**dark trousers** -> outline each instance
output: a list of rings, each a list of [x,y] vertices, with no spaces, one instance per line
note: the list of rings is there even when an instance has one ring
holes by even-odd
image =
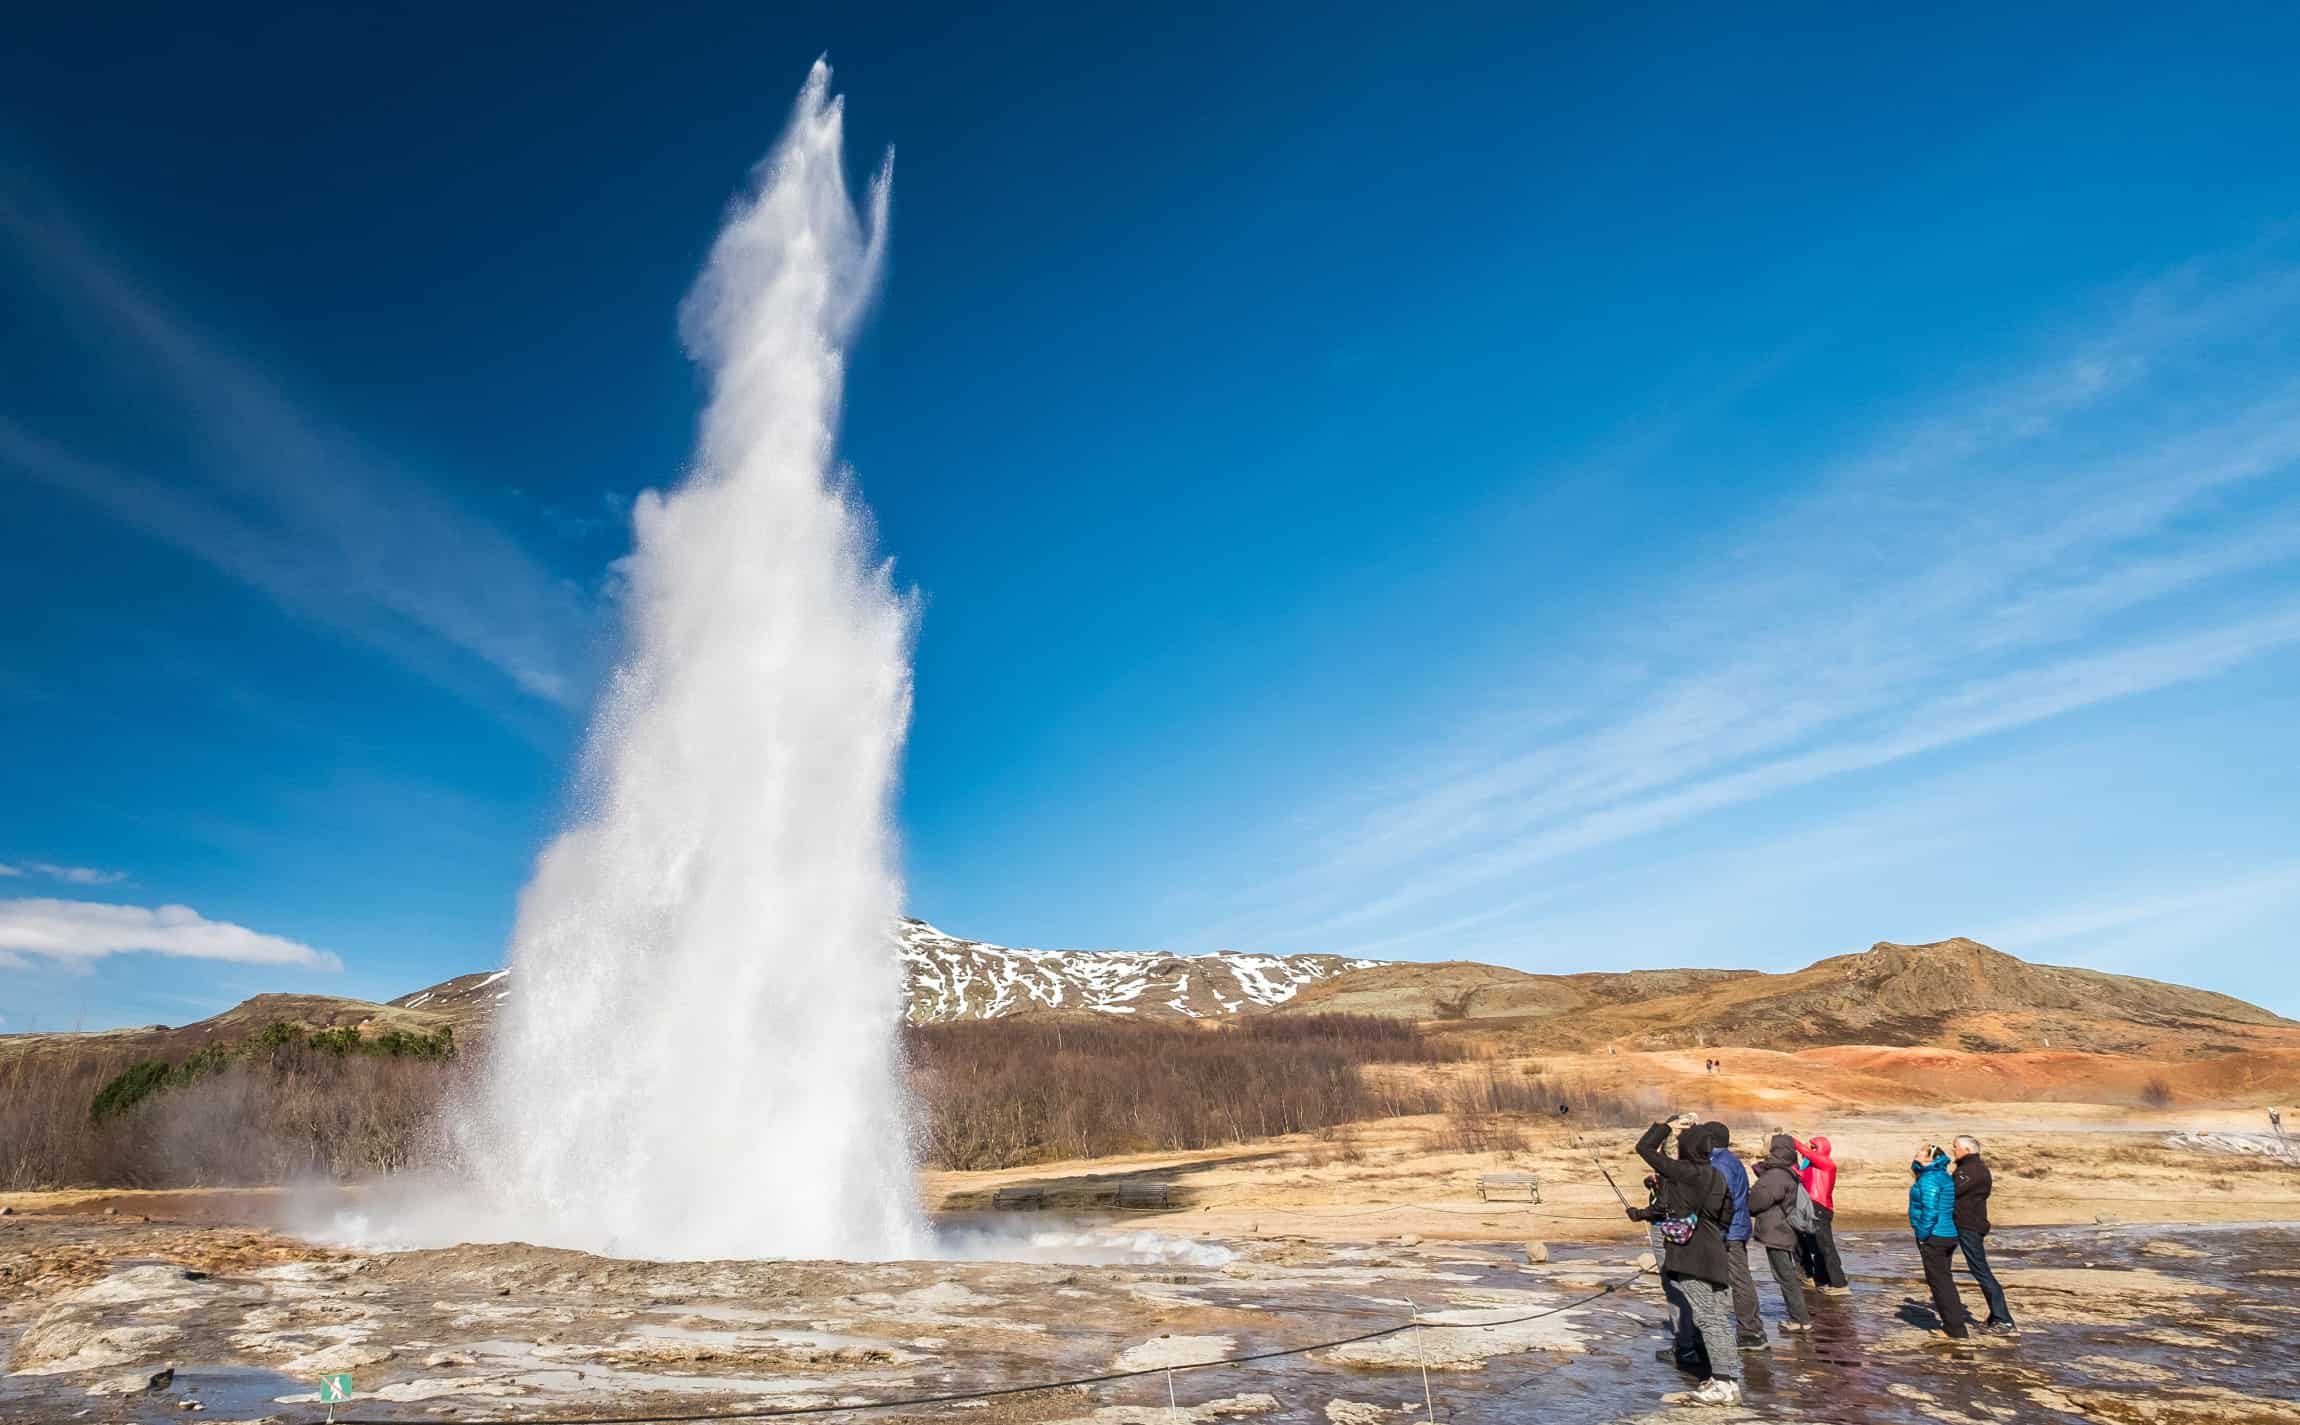
[[[1813,1233],[1799,1234],[1799,1259],[1806,1273],[1816,1285],[1844,1289],[1848,1284],[1833,1232],[1833,1209],[1815,1204],[1817,1227]]]
[[[1745,1240],[1725,1242],[1732,1310],[1739,1336],[1745,1340],[1760,1337],[1764,1334],[1756,1291],[1749,1264],[1749,1241]]]
[[[1954,1279],[1954,1260],[1959,1244],[1957,1238],[1921,1238],[1918,1244],[1924,1273],[1934,1306],[1946,1334],[1956,1339],[1968,1336],[1969,1315],[1965,1310]]]
[[[1970,1273],[1984,1294],[1989,1310],[1989,1322],[2011,1324],[2013,1320],[2002,1288],[1987,1259],[1984,1233],[1961,1229],[1958,1241]]]
[[[1805,1301],[1803,1285],[1790,1251],[1782,1248],[1766,1247],[1766,1253],[1773,1277],[1780,1290],[1789,1320],[1803,1324],[1810,1320]]]

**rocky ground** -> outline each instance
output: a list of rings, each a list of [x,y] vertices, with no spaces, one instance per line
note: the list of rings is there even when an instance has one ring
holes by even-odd
[[[1280,1230],[1222,1243],[1164,1238],[1165,1264],[1102,1265],[978,1260],[887,1264],[621,1261],[515,1244],[389,1254],[351,1254],[243,1228],[100,1215],[100,1211],[18,1212],[0,1220],[0,1328],[8,1345],[0,1420],[321,1420],[317,1378],[348,1370],[359,1393],[338,1419],[468,1422],[860,1404],[1139,1371],[1097,1384],[871,1414],[873,1420],[1152,1422],[1239,1420],[1369,1425],[1382,1420],[1643,1420],[1685,1381],[1653,1359],[1663,1309],[1632,1242],[1527,1251],[1524,1243],[1313,1238]],[[2299,1422],[2300,1228],[2016,1228],[1998,1237],[2000,1267],[2026,1331],[2017,1341],[1946,1350],[1926,1336],[1922,1285],[1898,1233],[1856,1234],[1849,1255],[1856,1291],[1819,1303],[1816,1332],[1752,1360],[1748,1417],[1888,1421]],[[970,1251],[1021,1256],[1115,1255],[1136,1242],[1137,1224],[1043,1218],[960,1235]],[[1236,1367],[1201,1363],[1381,1332],[1418,1310],[1428,1326]]]
[[[955,1260],[901,1264],[630,1262],[515,1244],[387,1254],[328,1247],[265,1227],[357,1219],[362,1195],[232,1191],[0,1195],[0,1421],[322,1420],[318,1377],[348,1370],[359,1394],[338,1419],[472,1422],[856,1405],[1114,1375],[1098,1384],[874,1413],[868,1419],[1166,1424],[1227,1419],[1355,1425],[1416,1419],[1644,1420],[1683,1382],[1653,1359],[1661,1302],[1598,1164],[1637,1192],[1629,1131],[1520,1120],[1511,1140],[1471,1153],[1443,1141],[1458,1125],[1430,1118],[1201,1152],[923,1177]],[[1846,1166],[1838,1201],[1858,1290],[1822,1303],[1812,1337],[1781,1340],[1750,1372],[1751,1413],[1777,1419],[1911,1421],[2300,1422],[2300,1164],[2244,1110],[2158,1112],[2046,1103],[1851,1110],[1814,1096],[1775,1105],[1743,1084],[1717,1084],[1713,1098],[1752,1149],[1779,1112],[1797,1130],[1828,1129]],[[1997,1257],[2027,1334],[1956,1351],[1927,1344],[1923,1295],[1902,1225],[1907,1156],[1918,1138],[1977,1131],[1996,1165]],[[1128,1178],[1166,1184],[1171,1208],[1121,1216],[1100,1205]],[[1479,1202],[1478,1175],[1534,1171],[1541,1202]],[[1000,1187],[1040,1188],[1047,1211],[980,1213]],[[1416,1310],[1426,1327],[1319,1347],[1402,1324]],[[1204,1362],[1315,1347],[1241,1367]]]

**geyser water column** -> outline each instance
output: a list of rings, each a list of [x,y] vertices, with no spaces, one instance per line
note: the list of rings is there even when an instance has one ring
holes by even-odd
[[[684,338],[712,382],[692,468],[674,491],[637,501],[634,551],[623,567],[627,645],[590,731],[574,823],[543,852],[519,906],[508,1012],[494,1041],[484,1090],[453,1125],[459,1151],[487,1202],[490,1233],[623,1256],[888,1258],[922,1248],[897,1039],[900,984],[890,936],[901,906],[889,806],[909,710],[912,607],[875,551],[868,514],[833,455],[846,347],[880,277],[890,172],[882,167],[861,215],[844,181],[841,107],[819,62],[801,92],[790,127],[731,213],[681,314]]]

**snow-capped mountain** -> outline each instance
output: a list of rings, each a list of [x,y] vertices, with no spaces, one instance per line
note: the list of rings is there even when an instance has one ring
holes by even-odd
[[[899,953],[905,968],[908,1017],[914,1024],[997,1018],[1020,1013],[1082,1011],[1140,1018],[1213,1018],[1274,1008],[1292,998],[1303,986],[1381,962],[1315,954],[1281,956],[1232,952],[1185,955],[1157,952],[1017,949],[951,936],[920,920],[905,920],[898,934]]]
[[[952,936],[924,922],[906,918],[892,938],[905,974],[905,1015],[912,1023],[935,1023],[1035,1013],[1093,1013],[1133,1019],[1210,1019],[1271,1009],[1291,999],[1305,986],[1384,962],[1320,954],[1275,955],[1228,952],[1188,955],[1149,951],[1057,950],[1013,948]],[[389,1002],[399,1008],[430,1012],[460,1024],[483,1025],[512,994],[515,981],[507,969],[460,976]]]

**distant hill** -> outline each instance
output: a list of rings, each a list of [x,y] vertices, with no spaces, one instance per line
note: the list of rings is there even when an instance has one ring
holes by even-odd
[[[1931,1046],[1986,1053],[2046,1048],[2176,1058],[2241,1052],[2259,1041],[2291,1046],[2298,1024],[2230,996],[2127,976],[2033,964],[1967,938],[1918,945],[1878,942],[1865,952],[1833,957],[1792,973],[1688,970],[1545,976],[1471,964],[1384,965],[1308,989],[1287,1006],[1288,1011],[1347,1010],[1474,1023],[1559,1049],[1634,1049],[1745,1045],[1788,1050],[1837,1045]]]
[[[892,947],[904,968],[907,1018],[918,1024],[1030,1016],[1211,1023],[1246,1015],[1340,1012],[1413,1019],[1447,1031],[1474,1032],[1521,1051],[1652,1050],[1740,1045],[1783,1050],[1858,1045],[1997,1053],[2050,1050],[2173,1060],[2242,1054],[2255,1049],[2300,1050],[2300,1025],[2230,996],[2137,978],[2029,963],[1966,938],[1912,946],[1886,942],[1789,973],[1695,969],[1545,975],[1471,962],[1382,962],[1333,956],[1016,949],[953,936],[919,920],[904,921]],[[234,1043],[278,1019],[318,1028],[452,1030],[475,1040],[517,991],[512,971],[495,970],[459,976],[382,1004],[318,995],[263,995],[197,1024],[74,1035],[0,1035],[0,1054],[63,1046],[173,1059],[209,1043]]]
[[[429,1034],[443,1028],[467,1028],[449,1017],[346,997],[272,993],[257,995],[217,1015],[181,1026],[154,1025],[77,1033],[55,1032],[0,1035],[0,1056],[62,1052],[120,1058],[178,1060],[210,1045],[231,1046],[254,1036],[275,1021],[312,1029],[357,1029],[367,1034],[392,1029],[414,1034]]]

